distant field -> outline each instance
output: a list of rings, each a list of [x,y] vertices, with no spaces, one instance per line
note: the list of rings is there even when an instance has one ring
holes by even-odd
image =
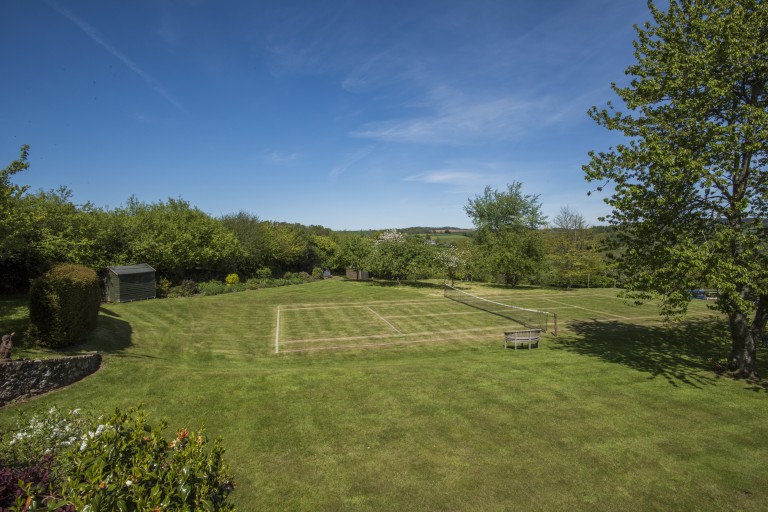
[[[497,301],[558,312],[559,335],[545,335],[538,350],[503,350],[501,332],[510,322],[443,298],[440,286],[431,282],[413,286],[331,280],[303,285],[201,298],[158,300],[104,306],[95,332],[81,350],[99,350],[105,355],[102,370],[80,383],[0,412],[0,430],[20,411],[44,409],[54,404],[99,413],[142,403],[152,419],[167,418],[172,428],[205,424],[209,434],[222,436],[238,485],[233,497],[240,510],[487,511],[528,510],[768,510],[768,487],[763,471],[768,455],[768,395],[763,387],[719,377],[710,371],[708,359],[722,357],[728,349],[726,328],[704,301],[693,301],[688,321],[669,325],[658,319],[654,306],[628,307],[612,290],[509,289],[482,285],[461,285]],[[0,304],[19,326],[23,306],[16,298]],[[768,353],[761,348],[758,357],[763,374]]]

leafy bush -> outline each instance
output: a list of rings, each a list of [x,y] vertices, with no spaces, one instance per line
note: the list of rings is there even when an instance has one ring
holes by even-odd
[[[40,462],[22,468],[0,467],[0,510],[37,510],[36,502],[33,507],[31,496],[35,494],[45,496],[53,481],[52,469],[54,458],[53,454],[48,454],[43,457]],[[67,508],[54,507],[50,509],[47,510],[62,510],[75,512],[73,508]]]
[[[158,298],[165,298],[169,296],[171,292],[172,286],[172,282],[168,279],[163,277],[158,279],[156,285],[156,294]]]
[[[172,287],[169,294],[169,297],[187,297],[192,296],[198,292],[197,284],[194,280],[184,279],[180,285]]]
[[[17,418],[16,425],[12,432],[0,435],[0,463],[6,466],[21,468],[38,463],[46,454],[57,453],[65,450],[69,447],[79,445],[80,440],[87,430],[88,419],[83,417],[78,409],[67,413],[60,411],[54,406],[46,412],[35,414],[27,420],[23,415]]]
[[[25,449],[12,451],[2,447],[0,473],[0,510],[188,510],[224,511],[235,509],[227,500],[235,485],[223,460],[224,449],[217,438],[209,448],[204,430],[195,433],[185,429],[178,430],[170,442],[162,435],[167,425],[162,421],[157,429],[149,425],[141,408],[134,408],[125,413],[118,410],[112,415],[95,420],[84,421],[75,411],[66,415],[52,409],[48,415],[37,415],[27,423],[20,422],[17,430],[5,434],[6,438],[24,444]],[[40,453],[45,453],[35,464],[27,462]]]
[[[254,273],[253,277],[257,279],[268,279],[272,277],[272,272],[269,268],[265,267],[259,269]]]
[[[205,296],[215,295],[222,294],[227,292],[227,286],[223,283],[219,281],[214,280],[210,280],[210,281],[199,283],[198,288],[200,293]]]
[[[78,450],[66,454],[72,461],[62,487],[62,498],[75,506],[77,510],[84,510],[86,506],[93,510],[234,510],[233,506],[227,503],[227,497],[234,489],[234,484],[223,461],[224,450],[219,439],[215,440],[210,450],[206,448],[207,440],[203,429],[196,433],[184,429],[178,430],[174,439],[168,442],[162,434],[167,425],[162,421],[158,429],[149,425],[141,409],[133,409],[125,413],[117,411],[88,433]]]
[[[323,276],[324,272],[322,268],[318,267],[314,267],[311,275],[312,279],[319,280],[323,278]]]
[[[64,347],[73,345],[95,328],[101,301],[100,281],[95,271],[85,266],[69,264],[60,264],[55,266],[41,277],[33,281],[30,294],[30,337],[44,345],[52,347]]]
[[[264,279],[254,278],[250,278],[243,284],[245,284],[245,288],[249,290],[257,290],[255,289],[266,287],[262,285],[265,281]]]
[[[227,275],[225,279],[225,283],[227,286],[231,286],[240,283],[240,279],[237,273],[232,273],[228,275]]]
[[[76,410],[66,413],[53,407],[46,412],[36,414],[28,419],[21,415],[17,418],[15,428],[0,437],[0,510],[12,510],[13,506],[22,511],[27,498],[34,495],[46,496],[50,487],[56,482],[56,476],[65,471],[65,466],[54,464],[60,459],[57,455],[78,447],[87,430],[87,420]],[[36,510],[31,501],[28,510]]]

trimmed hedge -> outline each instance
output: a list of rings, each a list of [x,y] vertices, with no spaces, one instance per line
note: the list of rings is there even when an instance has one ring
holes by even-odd
[[[74,345],[95,328],[101,301],[100,281],[95,271],[85,266],[70,264],[58,264],[32,283],[30,299],[30,337],[42,345],[57,348]]]

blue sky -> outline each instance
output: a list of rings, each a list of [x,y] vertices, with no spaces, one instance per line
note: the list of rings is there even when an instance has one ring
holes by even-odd
[[[35,190],[69,186],[75,202],[115,208],[132,195],[148,202],[180,197],[214,216],[244,210],[267,220],[316,224],[336,229],[376,229],[422,225],[471,227],[463,207],[487,185],[500,189],[513,181],[522,181],[524,193],[536,194],[550,219],[567,204],[594,224],[608,209],[598,197],[589,197],[581,166],[588,161],[587,151],[606,149],[620,140],[588,119],[587,109],[613,98],[609,83],[625,81],[624,71],[632,62],[633,25],[649,18],[645,0],[277,1],[132,0],[128,2],[61,0],[6,0],[0,3],[0,63],[5,73],[0,86],[0,166],[16,158],[20,144],[31,145],[30,169],[15,178]]]

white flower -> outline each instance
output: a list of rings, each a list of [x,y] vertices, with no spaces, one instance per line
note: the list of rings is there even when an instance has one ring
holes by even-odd
[[[129,487],[134,483],[131,480],[127,480],[125,485],[127,486],[125,487]]]

